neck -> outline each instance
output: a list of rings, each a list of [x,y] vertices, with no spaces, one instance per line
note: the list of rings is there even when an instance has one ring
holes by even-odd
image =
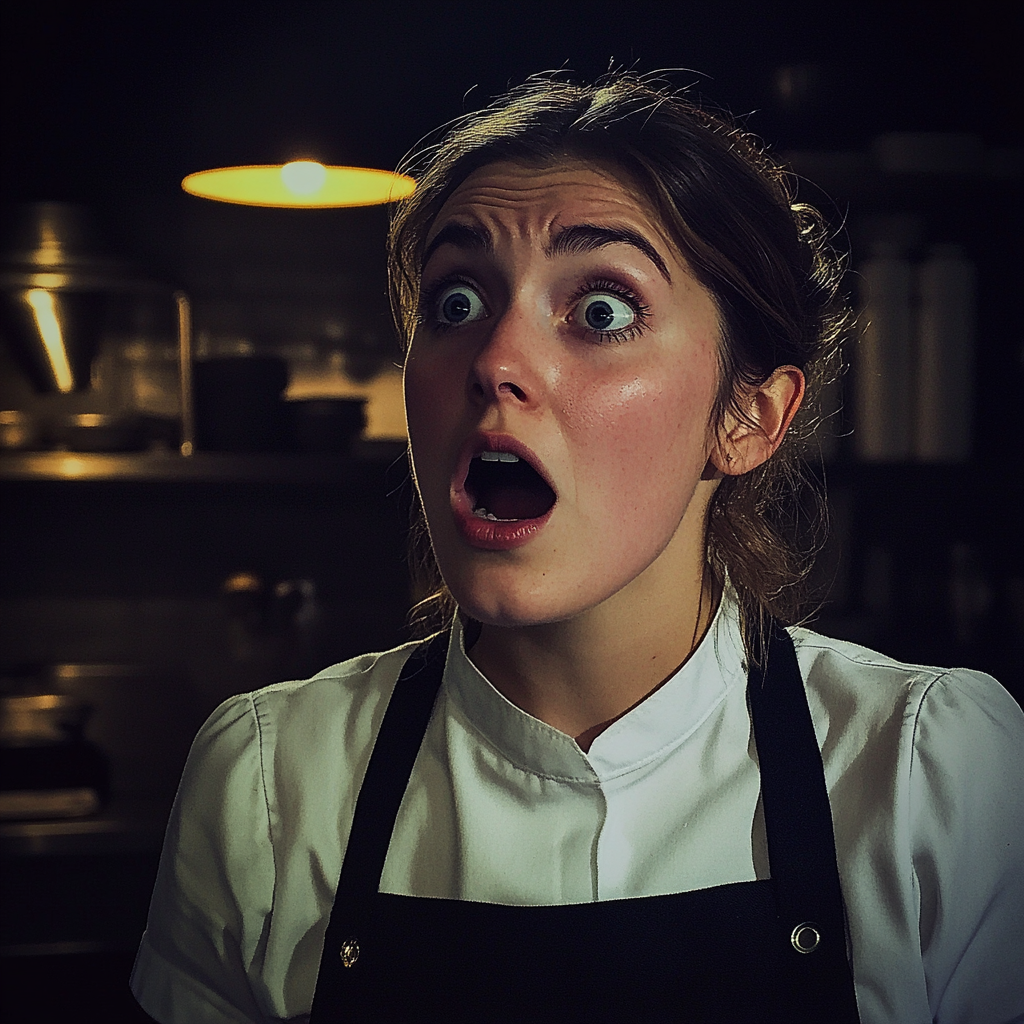
[[[638,578],[631,585],[590,610],[569,620],[521,627],[483,626],[470,658],[502,694],[529,714],[574,737],[583,750],[588,750],[596,736],[654,691],[680,668],[703,638],[713,618],[717,599],[701,556],[685,575],[671,572],[671,586],[658,585],[664,581]]]

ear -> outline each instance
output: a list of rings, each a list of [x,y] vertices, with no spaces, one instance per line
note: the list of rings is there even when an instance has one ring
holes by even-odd
[[[733,413],[728,414],[722,436],[710,456],[710,462],[718,472],[724,475],[742,475],[762,464],[773,455],[781,443],[803,399],[805,391],[805,380],[803,372],[794,366],[784,366],[776,369],[764,383],[744,394],[739,404],[743,414],[741,419]]]

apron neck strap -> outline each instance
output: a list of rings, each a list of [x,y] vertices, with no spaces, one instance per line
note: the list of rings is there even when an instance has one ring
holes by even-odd
[[[823,765],[792,638],[778,622],[771,621],[762,665],[751,668],[748,677],[748,696],[758,758],[770,873],[780,922],[799,953],[802,940],[800,930],[805,923],[832,940],[819,951],[845,967],[845,917],[838,870],[832,818]]]
[[[365,900],[377,892],[399,808],[441,684],[450,634],[445,630],[415,650],[404,666],[387,707],[359,792],[337,892],[338,899]]]

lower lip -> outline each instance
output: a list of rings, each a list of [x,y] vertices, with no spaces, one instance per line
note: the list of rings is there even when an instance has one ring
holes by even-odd
[[[553,508],[542,516],[534,519],[509,521],[496,521],[478,517],[467,507],[469,502],[455,502],[454,517],[457,528],[464,540],[474,547],[482,550],[501,551],[510,550],[520,547],[532,540],[546,524],[550,518]]]

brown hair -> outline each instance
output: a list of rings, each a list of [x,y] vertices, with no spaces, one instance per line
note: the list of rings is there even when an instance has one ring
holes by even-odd
[[[718,309],[722,326],[719,385],[709,428],[718,432],[729,410],[742,419],[737,400],[745,389],[763,384],[780,365],[796,365],[808,377],[807,400],[783,445],[766,463],[745,475],[724,477],[710,502],[705,556],[719,585],[727,576],[738,597],[747,652],[757,661],[768,616],[790,625],[804,615],[807,575],[823,534],[824,504],[821,492],[809,486],[799,454],[817,422],[815,398],[822,382],[838,367],[838,340],[850,314],[838,291],[842,267],[816,210],[795,202],[791,178],[755,138],[663,86],[632,74],[616,72],[584,86],[551,75],[537,76],[447,127],[438,141],[407,158],[402,168],[417,178],[417,191],[397,208],[390,230],[389,263],[392,309],[406,345],[417,327],[420,276],[426,235],[446,199],[474,169],[502,159],[542,165],[573,158],[616,168],[644,195]],[[417,608],[449,613],[455,609],[434,562],[421,509],[417,508],[413,526],[414,570],[433,592]]]

